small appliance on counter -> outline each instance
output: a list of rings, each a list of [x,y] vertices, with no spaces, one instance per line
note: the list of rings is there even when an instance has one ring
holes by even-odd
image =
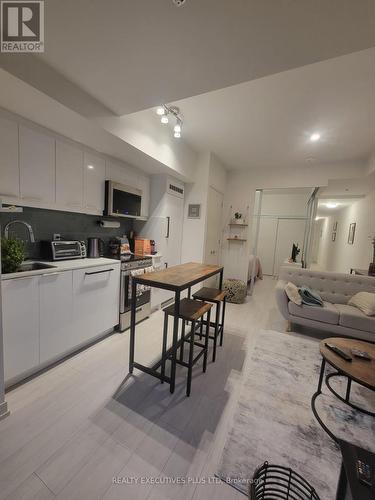
[[[137,255],[142,255],[140,256],[152,254],[151,253],[151,243],[149,239],[140,238],[136,237],[135,240],[135,248],[134,253]]]
[[[109,244],[110,256],[114,258],[120,258],[124,256],[130,256],[132,252],[131,252],[128,238],[124,235],[123,237],[117,237],[112,239]]]
[[[84,241],[53,240],[49,240],[45,241],[41,241],[41,255],[43,259],[55,261],[73,259],[86,258],[86,245]]]
[[[92,238],[88,238],[88,245],[87,254],[88,258],[98,258],[104,255],[104,253],[105,247],[104,242],[101,238],[93,237]]]

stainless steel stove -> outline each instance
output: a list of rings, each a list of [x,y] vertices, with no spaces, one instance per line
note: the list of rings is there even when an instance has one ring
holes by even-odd
[[[131,295],[132,275],[152,266],[152,258],[148,257],[133,255],[128,256],[121,256],[120,293],[120,320],[119,318],[120,331],[124,331],[130,327],[131,309],[133,298]],[[149,287],[141,286],[137,286],[136,307],[136,321],[137,323],[148,317],[151,311],[151,291]]]

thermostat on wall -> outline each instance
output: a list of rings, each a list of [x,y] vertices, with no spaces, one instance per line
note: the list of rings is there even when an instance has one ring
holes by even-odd
[[[189,204],[188,207],[188,218],[197,219],[201,218],[200,217],[201,204]]]

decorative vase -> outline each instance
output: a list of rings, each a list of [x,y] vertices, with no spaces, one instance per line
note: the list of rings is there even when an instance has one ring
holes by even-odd
[[[373,262],[374,263],[370,263],[368,271],[368,274],[372,276],[375,276],[375,263]]]

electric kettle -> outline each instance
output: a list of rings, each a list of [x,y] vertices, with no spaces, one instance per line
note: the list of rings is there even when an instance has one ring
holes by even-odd
[[[101,238],[91,237],[93,238],[88,238],[88,242],[87,253],[88,258],[98,258],[104,255],[104,242]]]

